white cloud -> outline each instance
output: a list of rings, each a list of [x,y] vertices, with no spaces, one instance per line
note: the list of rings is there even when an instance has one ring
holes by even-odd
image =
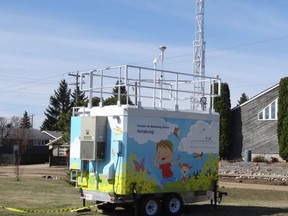
[[[203,121],[197,121],[197,123],[196,124],[191,126],[190,128],[190,132],[188,134],[186,138],[181,139],[179,146],[179,151],[183,151],[189,153],[187,154],[200,153],[218,153],[219,149],[218,143],[219,133],[219,127],[217,123],[213,121],[211,124],[209,124]]]
[[[70,155],[71,158],[80,158],[80,141],[79,137],[77,137],[71,142],[71,146],[73,146],[73,148],[71,148]]]

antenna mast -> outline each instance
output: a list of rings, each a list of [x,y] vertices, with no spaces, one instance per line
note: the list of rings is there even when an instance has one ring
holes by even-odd
[[[204,0],[196,0],[196,10],[195,35],[195,39],[193,42],[194,55],[193,64],[193,68],[194,82],[194,96],[192,99],[192,106],[193,110],[198,110],[200,104],[201,106],[201,110],[206,110],[206,99],[204,96],[205,89],[205,85],[203,81],[203,76],[205,76],[205,51],[204,30]]]

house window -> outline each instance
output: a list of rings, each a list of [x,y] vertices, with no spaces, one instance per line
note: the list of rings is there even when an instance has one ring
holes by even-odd
[[[259,120],[263,120],[263,111],[258,114],[258,118]]]
[[[37,146],[38,144],[38,140],[34,140],[33,143],[34,146]]]
[[[269,106],[264,109],[265,115],[265,119],[269,119],[270,113],[270,106]]]
[[[271,103],[271,119],[276,119],[276,102],[275,101]]]
[[[258,120],[277,120],[278,104],[278,98],[271,103],[258,113]]]

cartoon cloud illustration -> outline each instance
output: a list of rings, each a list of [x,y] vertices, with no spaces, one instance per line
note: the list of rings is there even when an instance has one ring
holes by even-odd
[[[181,139],[179,146],[179,151],[186,152],[189,154],[191,154],[196,158],[200,158],[203,154],[204,153],[218,153],[219,148],[218,143],[219,135],[218,130],[219,132],[219,127],[217,123],[213,121],[210,124],[204,121],[197,121],[196,124],[191,126],[189,132],[185,138]]]

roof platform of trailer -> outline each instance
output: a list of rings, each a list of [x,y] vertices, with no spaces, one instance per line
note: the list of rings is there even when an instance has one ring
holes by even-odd
[[[197,76],[190,73],[185,73],[154,68],[143,67],[130,65],[122,65],[119,66],[100,68],[85,72],[80,73],[80,90],[88,93],[89,101],[88,108],[92,108],[92,99],[96,97],[99,99],[99,106],[101,107],[105,105],[104,100],[110,97],[114,99],[115,104],[119,106],[125,105],[130,106],[144,107],[156,109],[206,111],[213,111],[214,107],[213,98],[220,96],[221,79],[219,77]],[[217,92],[214,91],[213,85],[217,85]]]

